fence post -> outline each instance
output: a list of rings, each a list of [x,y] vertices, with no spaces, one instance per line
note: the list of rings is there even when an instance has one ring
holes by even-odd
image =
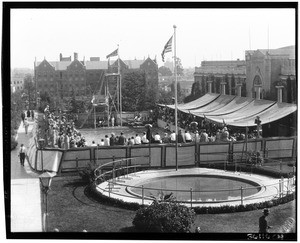
[[[111,188],[110,185],[110,180],[108,180],[108,184],[109,194],[109,199],[110,197]]]
[[[112,179],[113,185],[114,187],[115,177],[115,165],[113,162],[113,174]]]
[[[78,157],[76,157],[76,168],[78,171]]]
[[[142,184],[142,205],[144,205],[144,186]]]
[[[192,198],[193,194],[192,196],[193,192],[193,188],[190,188],[190,192],[191,206],[192,209],[192,200],[193,196]]]
[[[281,199],[281,189],[282,191],[281,185],[282,187],[281,182],[281,178],[279,181],[279,196]]]
[[[243,187],[241,185],[241,205],[243,205]]]
[[[282,175],[281,177],[282,191],[282,198],[284,195],[284,179]]]
[[[126,159],[126,170],[127,180],[128,178],[128,159]]]
[[[295,185],[295,166],[293,166],[293,185]]]

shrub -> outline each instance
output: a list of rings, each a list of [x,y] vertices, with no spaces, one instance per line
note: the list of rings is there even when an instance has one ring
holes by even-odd
[[[89,166],[83,169],[85,170],[79,170],[78,172],[84,182],[89,183],[95,182],[94,181],[95,179],[94,170],[90,164],[87,165]]]
[[[16,139],[15,141],[15,137],[11,136],[11,150],[13,150],[17,147],[18,143]]]
[[[156,200],[149,206],[138,210],[133,221],[133,225],[139,230],[145,232],[150,232],[173,233],[186,233],[190,232],[190,228],[194,222],[195,216],[195,212],[191,209],[185,206],[171,201],[169,202],[160,202]]]

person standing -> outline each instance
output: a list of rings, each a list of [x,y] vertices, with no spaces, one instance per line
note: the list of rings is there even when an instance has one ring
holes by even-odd
[[[192,138],[190,133],[187,131],[185,131],[185,139],[186,143],[188,143],[192,142]]]
[[[149,142],[149,140],[147,138],[146,132],[143,132],[143,135],[141,140],[142,144],[148,144]]]
[[[25,114],[22,110],[21,117],[24,125],[25,115]]]
[[[115,135],[114,133],[111,133],[110,142],[109,141],[110,145],[110,146],[114,146],[116,144],[116,140]]]
[[[104,144],[104,146],[110,146],[110,140],[108,136],[109,135],[105,135]]]
[[[125,145],[126,143],[126,139],[122,131],[121,134],[119,138],[119,145]]]
[[[34,119],[34,112],[35,111],[31,110],[31,117],[33,121]]]
[[[171,131],[173,132],[170,134],[170,139],[171,143],[176,143],[176,135],[175,131]]]
[[[31,114],[30,110],[27,110],[27,119],[29,119],[31,115]]]
[[[178,139],[178,143],[185,143],[185,139],[183,135],[181,130],[179,130]]]
[[[266,233],[269,231],[267,230],[273,227],[269,226],[267,221],[266,218],[269,214],[269,209],[265,208],[263,211],[263,215],[259,218],[259,233]]]
[[[21,146],[19,150],[20,163],[23,167],[24,165],[25,158],[26,152],[26,147],[25,149],[24,144],[21,144]]]
[[[137,145],[141,145],[141,138],[137,133],[136,136],[134,140],[134,144]]]
[[[25,132],[27,135],[28,131],[29,124],[26,118],[24,121]]]

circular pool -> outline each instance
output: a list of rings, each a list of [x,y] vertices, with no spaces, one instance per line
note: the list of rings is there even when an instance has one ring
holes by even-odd
[[[246,197],[256,194],[261,190],[261,186],[257,183],[244,179],[218,175],[183,175],[179,176],[172,176],[153,178],[137,184],[133,187],[128,187],[127,189],[130,194],[141,197],[143,196],[149,198],[152,196],[157,197],[163,193],[164,195],[172,193],[176,200],[182,202],[191,200],[202,201],[218,201],[239,200],[241,196]]]
[[[188,206],[199,206],[203,205],[211,207],[216,207],[224,205],[243,205],[268,201],[278,197],[279,188],[278,185],[278,179],[262,175],[246,173],[238,173],[221,170],[206,168],[184,168],[177,170],[172,169],[150,170],[145,170],[138,172],[115,178],[115,180],[105,181],[101,183],[97,186],[97,191],[106,196],[127,202],[149,205],[153,202],[153,197],[160,198],[162,194],[164,195],[172,193],[176,201]]]

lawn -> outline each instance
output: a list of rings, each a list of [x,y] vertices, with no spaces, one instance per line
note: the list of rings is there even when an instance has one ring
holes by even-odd
[[[86,184],[82,183],[81,178],[75,176],[71,177],[59,177],[54,179],[52,183],[48,198],[48,205],[49,219],[48,230],[53,231],[56,227],[61,232],[81,232],[86,229],[89,232],[128,232],[132,227],[132,222],[135,215],[135,211],[115,207],[108,205],[102,204],[87,196]],[[260,209],[255,211],[234,213],[228,214],[212,214],[196,215],[195,223],[192,230],[197,226],[201,226],[201,232],[206,232],[210,233],[214,232],[223,233],[237,233],[258,232],[258,219],[262,214]],[[269,224],[273,226],[272,232],[278,232],[279,227],[283,224],[288,217],[292,217],[296,220],[295,204],[295,200],[286,204],[271,208],[271,212],[269,218]]]

